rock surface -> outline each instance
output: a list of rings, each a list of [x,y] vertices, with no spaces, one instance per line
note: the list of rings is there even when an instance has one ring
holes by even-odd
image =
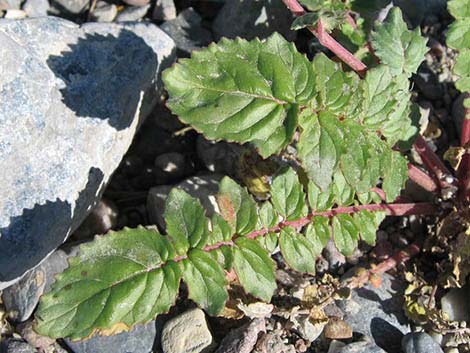
[[[138,6],[131,6],[124,9],[123,11],[118,14],[116,18],[116,22],[125,22],[138,21],[142,19],[146,14],[150,8],[150,4],[146,4],[148,5]]]
[[[435,342],[431,336],[423,332],[418,333],[411,333],[404,336],[402,341],[403,353],[444,353],[439,344]]]
[[[403,335],[409,332],[409,326],[401,323],[407,322],[402,309],[403,305],[403,301],[402,296],[397,293],[402,289],[403,284],[386,273],[382,278],[382,284],[378,289],[370,285],[352,291],[351,299],[347,299],[338,303],[338,306],[342,309],[345,314],[344,319],[352,328],[354,332],[363,334],[367,337],[371,337],[378,346],[384,349],[389,353],[401,353],[401,348],[400,343]]]
[[[162,333],[161,341],[163,353],[196,353],[203,352],[204,350],[212,345],[212,336],[207,324],[204,312],[200,309],[196,308],[187,311],[169,320],[164,326]]]
[[[341,353],[387,353],[387,352],[373,343],[371,342],[354,342],[343,347],[336,352]]]
[[[156,333],[155,321],[152,321],[145,325],[136,325],[132,331],[106,337],[100,336],[93,336],[90,340],[76,341],[65,340],[68,347],[75,353],[147,353],[152,352],[152,348],[154,344]]]
[[[23,9],[28,16],[32,18],[37,17],[42,17],[47,16],[47,13],[50,7],[49,2],[48,0],[26,0],[26,1],[23,6]]]
[[[236,329],[231,331],[222,341],[215,353],[251,353],[258,340],[258,334],[265,331],[266,327],[264,319],[260,319],[258,318]]]
[[[83,220],[91,206],[99,199],[103,187],[129,147],[139,122],[147,115],[158,99],[160,70],[174,60],[174,43],[167,35],[151,24],[108,24],[90,23],[80,27],[68,21],[50,17],[17,21],[0,20],[0,41],[2,45],[0,60],[0,167],[3,172],[0,187],[0,290],[18,280],[26,271],[34,267],[58,246]]]
[[[5,342],[1,343],[0,344],[0,352],[5,353],[36,353],[37,351],[31,346],[27,343],[19,340],[14,339],[10,339]]]
[[[470,305],[469,301],[470,295],[470,283],[461,288],[453,288],[446,294],[441,298],[441,307],[443,312],[447,315],[450,320],[455,321],[470,321]]]
[[[152,18],[155,20],[160,21],[167,21],[172,20],[176,18],[177,14],[176,8],[173,0],[156,0],[155,7],[152,14]]]

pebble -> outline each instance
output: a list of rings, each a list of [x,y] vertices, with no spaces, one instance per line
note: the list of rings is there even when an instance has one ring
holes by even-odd
[[[204,312],[200,308],[195,308],[182,313],[166,322],[163,328],[161,339],[161,342],[163,353],[199,353],[211,346],[213,343],[212,335],[208,328]]]
[[[470,322],[470,305],[469,301],[470,293],[470,284],[466,284],[463,288],[453,288],[446,294],[441,298],[441,307],[442,311],[446,314],[451,321],[466,321]]]
[[[49,2],[48,0],[26,0],[26,1],[23,6],[23,10],[27,15],[27,16],[31,18],[38,17],[42,17],[47,16],[50,7]]]
[[[295,347],[291,344],[286,344],[283,340],[276,332],[271,332],[261,336],[256,345],[256,349],[252,353],[296,353]]]
[[[150,2],[150,0],[123,0],[123,2],[131,6],[140,7],[148,5]]]
[[[118,217],[118,207],[110,200],[103,198],[98,203],[80,226],[73,234],[73,238],[76,240],[84,240],[92,238],[96,235],[103,235],[116,226]]]
[[[64,340],[67,346],[75,353],[148,353],[152,351],[156,336],[156,325],[154,320],[144,325],[137,325],[129,332],[123,332],[115,335],[107,336],[94,336],[87,340],[77,341],[72,341],[68,339]]]
[[[189,7],[181,12],[175,19],[167,21],[159,27],[168,34],[175,42],[178,49],[188,53],[206,46],[212,42],[212,35],[210,31],[202,27],[201,23],[202,19],[201,17],[193,8]]]
[[[184,176],[186,171],[186,160],[185,156],[180,153],[176,152],[166,153],[158,156],[155,160],[154,165],[162,172],[171,180],[178,179]]]
[[[32,346],[25,342],[15,339],[9,339],[4,342],[0,344],[0,352],[5,353],[37,353],[37,351]]]
[[[33,321],[32,319],[17,325],[16,328],[18,332],[21,336],[27,343],[33,347],[36,347],[39,351],[44,352],[48,352],[55,342],[55,339],[37,334],[33,328]]]
[[[342,266],[346,263],[346,259],[344,255],[339,252],[336,247],[333,240],[329,240],[327,244],[323,250],[323,255],[328,262],[329,264],[329,269],[333,271],[336,271]]]
[[[435,342],[431,336],[423,332],[417,333],[410,333],[403,337],[402,342],[402,346],[404,353],[444,353],[439,344]]]
[[[265,319],[255,319],[250,322],[232,331],[223,339],[215,353],[251,353],[258,340],[258,336],[260,332],[265,332],[266,330]]]
[[[4,13],[4,17],[5,19],[14,20],[18,20],[23,19],[27,17],[27,13],[25,11],[17,9],[7,9],[5,15]]]
[[[140,6],[131,6],[126,8],[116,16],[115,21],[118,22],[132,22],[141,20],[147,13],[150,7],[150,3],[146,5]]]
[[[243,147],[238,144],[222,141],[218,142],[207,140],[201,135],[197,139],[196,147],[197,145],[197,152],[199,159],[201,159],[207,169],[213,172],[224,174],[234,177],[238,177],[239,167],[239,163],[240,157],[243,151]]]
[[[351,294],[351,298],[336,303],[345,315],[343,319],[351,326],[354,333],[359,333],[367,337],[373,338],[375,344],[382,348],[387,349],[387,353],[402,353],[400,343],[403,335],[409,332],[409,326],[403,323],[408,322],[403,312],[403,301],[402,292],[404,284],[387,273],[382,276],[382,282],[380,287],[376,288],[369,284],[361,288],[353,290]]]
[[[9,9],[20,9],[20,8],[22,1],[20,0],[0,0],[0,11],[6,10]]]
[[[177,17],[177,13],[175,5],[173,0],[157,0],[153,11],[152,18],[157,21],[167,21],[175,19]]]
[[[347,339],[351,338],[353,334],[352,329],[346,322],[340,319],[336,318],[331,318],[326,325],[323,333],[326,338],[333,339]]]
[[[114,4],[110,4],[104,1],[98,1],[96,7],[93,12],[91,18],[93,21],[100,22],[111,22],[116,18],[118,11],[117,6]]]
[[[222,178],[222,175],[213,173],[208,173],[191,177],[181,182],[175,186],[167,185],[163,185],[151,188],[148,193],[147,200],[147,207],[150,224],[158,225],[161,230],[165,229],[163,214],[165,206],[165,201],[169,193],[174,186],[182,189],[192,196],[198,198],[205,209],[207,217],[211,217],[217,208],[217,204],[215,196],[217,194],[219,182]]]
[[[85,13],[89,8],[90,2],[87,0],[51,0],[50,3],[51,7],[51,11],[55,14],[59,16],[72,19],[77,15]]]
[[[387,352],[372,342],[369,342],[366,341],[362,342],[356,342],[348,344],[336,352],[341,353],[387,353]]]
[[[322,322],[314,324],[310,321],[308,315],[300,315],[294,320],[292,320],[293,324],[293,328],[297,331],[302,338],[310,342],[314,341],[321,335],[325,328],[326,322]]]

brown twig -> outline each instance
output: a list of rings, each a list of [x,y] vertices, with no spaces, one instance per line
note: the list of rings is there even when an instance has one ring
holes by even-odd
[[[436,193],[440,189],[438,182],[435,180],[425,172],[420,169],[412,164],[408,162],[408,175],[411,180],[420,186],[424,189],[430,192]]]

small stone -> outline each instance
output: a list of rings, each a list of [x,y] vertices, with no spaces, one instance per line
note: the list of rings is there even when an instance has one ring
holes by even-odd
[[[26,275],[18,282],[4,290],[2,296],[3,302],[7,311],[8,311],[11,319],[17,322],[21,322],[25,321],[30,317],[38,303],[41,295],[43,294],[46,282],[46,275],[44,269],[41,265]]]
[[[71,18],[75,15],[81,14],[86,12],[89,8],[90,2],[87,0],[50,0],[51,10],[53,13],[62,17]]]
[[[348,339],[352,337],[352,328],[344,321],[340,319],[336,318],[331,318],[326,325],[324,331],[324,337],[331,339]]]
[[[431,336],[423,332],[418,333],[410,333],[403,337],[402,342],[402,346],[404,353],[444,353],[439,344],[434,341]]]
[[[340,341],[334,340],[333,339],[330,343],[329,348],[327,353],[339,353],[343,347],[344,348],[346,345],[346,344]]]
[[[154,320],[144,325],[137,324],[131,331],[109,336],[94,336],[87,340],[77,341],[72,341],[65,338],[65,342],[70,349],[75,353],[96,353],[100,352],[125,353],[147,353],[151,352],[156,336],[156,325]]]
[[[258,341],[256,345],[256,349],[252,352],[257,353],[296,353],[295,347],[293,345],[284,343],[282,339],[278,334],[274,333],[269,333],[262,336]]]
[[[27,16],[26,12],[22,10],[16,9],[7,9],[5,15],[4,13],[4,18],[10,20],[18,20],[26,18]]]
[[[241,0],[237,1],[226,1],[223,7],[216,16],[212,28],[217,40],[222,37],[233,38],[237,36],[248,39],[252,39],[256,37],[265,38],[274,32],[279,32],[288,40],[293,40],[295,37],[295,32],[290,30],[293,17],[281,0],[264,0],[260,1],[252,0]]]
[[[198,198],[205,209],[208,217],[212,216],[217,208],[217,204],[215,196],[217,194],[219,187],[219,182],[222,178],[222,175],[210,173],[208,174],[203,174],[191,177],[181,182],[175,186],[163,185],[152,188],[149,190],[147,198],[147,207],[150,223],[153,224],[158,225],[161,230],[165,229],[165,225],[163,215],[166,198],[173,187],[177,187],[182,189],[192,196]]]
[[[5,341],[7,342],[0,343],[0,352],[5,353],[36,353],[37,351],[32,346],[25,342],[15,339],[9,339]]]
[[[171,179],[177,179],[183,177],[185,174],[186,160],[185,156],[180,153],[176,152],[169,152],[171,153],[166,153],[158,156],[155,160],[154,165]]]
[[[342,348],[337,352],[339,353],[387,353],[386,351],[376,345],[372,342],[369,342],[365,341],[363,342],[357,342],[351,343]]]
[[[327,260],[329,264],[329,268],[334,271],[336,271],[342,266],[346,263],[346,259],[344,255],[339,252],[334,243],[332,240],[329,240],[326,246],[323,251],[323,255]]]
[[[48,0],[26,0],[26,1],[23,6],[23,9],[28,16],[28,17],[32,18],[37,17],[42,17],[47,16],[50,7],[49,2]]]
[[[23,1],[19,0],[0,0],[0,11],[6,10],[9,9],[20,9],[21,3]]]
[[[20,324],[16,327],[22,338],[30,345],[37,348],[40,352],[46,352],[50,351],[50,347],[54,345],[55,339],[48,337],[40,335],[34,331],[33,326],[33,320],[29,320]]]
[[[132,22],[141,20],[147,13],[150,7],[150,3],[146,5],[140,6],[132,6],[128,7],[118,14],[115,20],[117,22]]]
[[[201,17],[193,8],[189,7],[181,12],[175,19],[165,22],[159,27],[168,34],[175,42],[178,49],[188,53],[206,46],[212,41],[212,33],[201,26]]]
[[[173,0],[157,0],[153,11],[152,18],[157,21],[167,21],[175,19],[177,16],[176,8]]]
[[[114,4],[110,4],[104,1],[98,1],[95,9],[92,14],[91,18],[93,21],[100,22],[111,22],[116,18],[118,11],[117,6]]]
[[[225,174],[233,177],[237,177],[239,170],[239,162],[243,149],[243,147],[238,144],[225,142],[225,141],[218,142],[207,140],[201,135],[197,138],[197,152],[198,156],[203,162],[207,169],[213,172],[218,173]]]
[[[293,324],[293,328],[297,331],[302,338],[310,342],[315,341],[321,334],[324,330],[326,322],[322,322],[314,324],[310,320],[308,315],[300,315],[294,320],[292,320]]]
[[[249,323],[230,332],[222,341],[220,345],[216,351],[216,353],[251,353],[258,340],[258,333],[266,331],[265,323],[265,319],[254,319]]]
[[[118,217],[118,210],[116,205],[112,201],[103,198],[98,203],[80,226],[73,234],[73,238],[77,240],[81,240],[93,238],[96,235],[100,235],[105,234],[114,227],[116,226]]]
[[[150,2],[150,0],[123,0],[123,2],[131,6],[136,7],[140,7],[148,5]]]
[[[187,311],[173,318],[164,324],[161,340],[163,353],[198,353],[211,346],[213,341],[212,336],[208,328],[204,312],[200,309],[196,308]]]
[[[468,299],[470,296],[470,283],[461,288],[453,288],[446,294],[441,298],[441,307],[442,311],[446,314],[451,321],[470,321],[470,304]]]

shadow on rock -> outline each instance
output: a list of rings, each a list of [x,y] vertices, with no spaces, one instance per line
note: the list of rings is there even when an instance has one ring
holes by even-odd
[[[96,118],[108,121],[109,125],[118,130],[122,130],[128,128],[132,122],[141,100],[141,94],[140,87],[122,87],[130,82],[145,82],[150,77],[154,76],[158,65],[158,59],[156,54],[146,42],[131,31],[123,29],[119,32],[119,36],[94,34],[79,39],[77,43],[69,46],[70,50],[62,52],[61,55],[48,57],[47,63],[56,76],[64,82],[65,87],[60,90],[63,103],[79,117],[84,118]]]
[[[388,322],[381,318],[376,317],[372,319],[371,324],[371,332],[374,340],[377,345],[383,349],[388,353],[401,353],[401,341],[404,335],[400,330]]]
[[[65,237],[79,225],[83,219],[76,219],[70,227],[70,221],[77,213],[86,216],[86,208],[90,199],[94,198],[100,191],[104,176],[101,170],[97,168],[90,168],[88,181],[84,189],[80,192],[73,208],[70,203],[63,200],[49,201],[42,205],[37,205],[32,209],[25,209],[22,215],[9,218],[10,222],[8,226],[0,229],[0,282],[9,282],[21,276],[28,270],[36,266],[63,241]]]

